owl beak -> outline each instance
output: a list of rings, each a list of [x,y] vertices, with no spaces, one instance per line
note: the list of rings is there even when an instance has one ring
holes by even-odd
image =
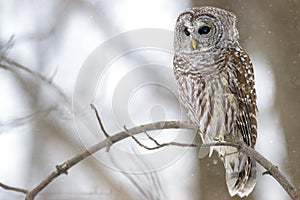
[[[196,50],[197,48],[197,41],[193,39],[192,40],[192,44],[193,50]]]

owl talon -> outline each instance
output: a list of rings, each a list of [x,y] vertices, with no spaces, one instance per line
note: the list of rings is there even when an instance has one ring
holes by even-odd
[[[224,137],[222,136],[215,136],[213,139],[214,141],[219,142],[224,142]]]

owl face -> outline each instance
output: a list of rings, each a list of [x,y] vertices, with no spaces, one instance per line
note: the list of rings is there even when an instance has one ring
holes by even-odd
[[[227,11],[221,9],[210,7],[203,7],[199,8],[195,8],[189,9],[180,14],[177,20],[175,32],[175,52],[199,52],[208,51],[214,48],[221,48],[225,44],[229,42],[234,42],[238,40],[238,32],[235,26],[236,19],[235,15]]]

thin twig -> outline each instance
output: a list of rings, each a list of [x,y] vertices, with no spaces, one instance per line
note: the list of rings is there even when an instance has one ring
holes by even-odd
[[[91,108],[92,109],[93,109],[96,115],[97,120],[101,130],[107,139],[106,153],[107,152],[108,152],[113,143],[111,142],[110,137],[111,137],[105,129],[101,119],[100,116],[100,115],[95,105],[94,104],[90,104]]]
[[[105,129],[101,119],[98,111],[95,105],[94,104],[90,104],[91,107],[94,111],[96,115],[98,123],[103,133],[106,137],[107,138],[111,137],[110,136]]]
[[[145,131],[144,131],[149,139],[153,141],[157,146],[153,147],[149,147],[143,144],[132,134],[130,132],[126,127],[127,126],[123,126],[125,131],[129,134],[138,145],[148,150],[155,150],[164,147],[168,146],[172,146],[189,147],[198,147],[202,145],[200,144],[196,144],[184,143],[172,142],[164,143],[160,143],[152,137]]]
[[[0,187],[1,187],[6,190],[12,190],[13,191],[22,193],[26,194],[29,192],[27,190],[20,188],[14,187],[4,184],[0,182]]]
[[[153,141],[156,145],[160,145],[160,143],[152,137],[145,131],[146,132],[144,132],[149,139]]]

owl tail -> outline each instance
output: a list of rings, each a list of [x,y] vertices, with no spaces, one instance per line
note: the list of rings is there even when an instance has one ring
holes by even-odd
[[[223,160],[226,172],[226,181],[228,189],[229,192],[231,196],[238,195],[241,197],[248,196],[252,191],[256,183],[256,173],[257,175],[256,166],[256,162],[249,157],[240,152],[236,152],[228,155],[228,154],[223,157]]]

